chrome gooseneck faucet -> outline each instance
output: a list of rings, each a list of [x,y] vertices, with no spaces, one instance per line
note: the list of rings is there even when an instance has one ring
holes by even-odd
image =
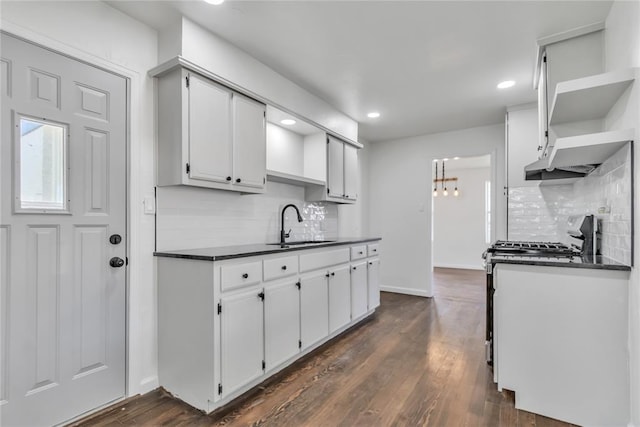
[[[297,214],[297,218],[298,222],[302,222],[303,220],[299,210],[296,205],[292,204],[288,204],[282,209],[281,216],[281,222],[280,239],[280,243],[283,244],[285,243],[285,239],[289,237],[290,236],[291,228],[288,233],[287,231],[285,234],[284,227],[284,220],[285,212],[289,207],[293,207],[295,210]]]

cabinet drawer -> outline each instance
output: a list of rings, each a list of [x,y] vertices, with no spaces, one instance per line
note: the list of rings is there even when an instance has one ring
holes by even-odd
[[[222,291],[226,291],[232,289],[259,283],[262,278],[262,262],[257,261],[248,263],[221,266],[221,287]]]
[[[355,246],[351,247],[351,260],[355,260],[363,258],[367,256],[367,249],[366,245],[358,245],[360,246]]]
[[[289,256],[266,260],[263,263],[263,276],[265,281],[297,274],[298,270],[298,256]]]
[[[314,270],[333,265],[349,262],[349,247],[323,252],[301,255],[300,258],[300,271],[303,272]]]
[[[367,254],[369,257],[378,255],[379,253],[379,244],[377,243],[373,244],[371,244],[367,245]]]

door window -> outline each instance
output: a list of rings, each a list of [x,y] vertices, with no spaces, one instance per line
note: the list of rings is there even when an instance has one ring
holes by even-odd
[[[67,139],[68,129],[65,125],[18,115],[17,131],[18,135],[17,164],[17,175],[16,208],[17,212],[59,213],[68,211],[67,194]]]

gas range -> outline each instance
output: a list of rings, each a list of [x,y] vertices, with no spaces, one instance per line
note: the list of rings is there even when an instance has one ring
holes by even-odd
[[[493,256],[509,256],[532,257],[551,257],[555,258],[572,257],[581,254],[580,250],[563,243],[557,242],[512,241],[502,241],[498,240],[491,247],[487,249],[487,255]]]
[[[567,235],[579,244],[570,245],[558,242],[520,241],[511,241],[499,240],[486,250],[483,256],[486,269],[486,295],[487,299],[486,308],[486,357],[489,364],[493,363],[493,297],[494,293],[493,272],[494,264],[502,260],[521,261],[533,261],[537,263],[547,261],[558,263],[569,263],[578,260],[582,257],[595,257],[598,253],[598,245],[599,241],[597,220],[594,215],[583,215],[569,218],[567,225]]]

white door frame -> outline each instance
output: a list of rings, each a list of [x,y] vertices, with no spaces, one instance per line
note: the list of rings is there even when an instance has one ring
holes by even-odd
[[[441,155],[437,156],[433,155],[429,158],[430,166],[430,176],[434,177],[434,161],[437,159],[458,157],[471,157],[490,156],[491,193],[491,221],[490,225],[491,229],[491,241],[495,241],[497,236],[501,234],[497,230],[498,224],[496,212],[499,206],[498,197],[502,197],[501,194],[502,189],[499,189],[497,180],[498,176],[498,170],[497,166],[498,156],[498,149],[492,149],[489,151],[469,152],[465,150],[454,150],[454,154]],[[430,221],[428,228],[430,255],[428,261],[430,265],[429,269],[430,273],[427,292],[429,297],[433,297],[434,294],[432,277],[434,269],[434,241],[433,237],[434,217],[434,206],[432,196],[433,186],[428,187],[428,197],[430,200],[430,214],[429,212]]]
[[[133,228],[133,218],[139,218],[142,213],[142,207],[130,201],[141,200],[140,182],[131,179],[131,163],[141,161],[139,144],[134,151],[131,141],[135,138],[139,140],[140,132],[137,128],[133,134],[131,123],[140,114],[131,107],[141,103],[139,91],[133,91],[132,88],[141,88],[143,77],[137,72],[117,64],[95,56],[89,53],[60,42],[45,35],[21,27],[4,20],[0,20],[0,30],[8,34],[35,44],[59,54],[121,76],[126,79],[126,98],[127,102],[125,150],[126,156],[126,201],[125,209],[126,239],[127,243],[126,252],[128,256],[138,260],[140,249],[138,234],[139,227]],[[138,387],[131,385],[130,366],[130,325],[131,311],[130,284],[132,279],[136,281],[141,272],[130,264],[126,269],[125,280],[126,291],[125,348],[125,398],[130,396],[130,391]]]

